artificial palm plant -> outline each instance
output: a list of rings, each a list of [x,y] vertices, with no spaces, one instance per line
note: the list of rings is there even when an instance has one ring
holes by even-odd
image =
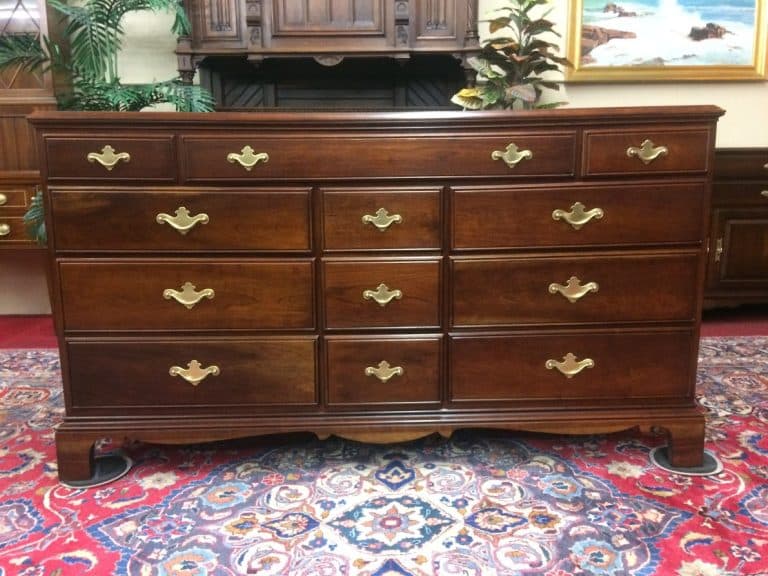
[[[39,38],[32,34],[11,34],[0,37],[0,69],[7,67],[20,67],[27,70],[50,69],[66,78],[67,86],[56,91],[61,109],[84,110],[134,111],[159,103],[171,103],[178,111],[211,111],[214,103],[210,93],[198,86],[183,84],[178,77],[164,81],[140,84],[122,84],[118,72],[117,59],[123,36],[122,20],[127,13],[142,10],[172,10],[176,15],[171,31],[175,34],[188,34],[190,26],[187,16],[179,0],[89,0],[73,5],[57,0],[47,0],[48,6],[62,17],[64,25],[61,43],[44,36]]]
[[[494,10],[495,16],[489,20],[489,37],[483,41],[480,53],[475,57],[469,58],[468,62],[477,73],[478,79],[475,85],[463,89],[452,97],[452,102],[466,109],[515,108],[529,109],[533,108],[556,107],[564,102],[539,103],[544,89],[559,90],[560,83],[543,77],[549,72],[559,71],[561,66],[570,66],[568,60],[557,55],[558,46],[547,38],[561,35],[554,30],[554,23],[546,18],[551,11],[544,8],[551,0],[507,0]]]

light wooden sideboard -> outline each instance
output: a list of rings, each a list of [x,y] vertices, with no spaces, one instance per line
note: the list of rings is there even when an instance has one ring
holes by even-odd
[[[670,459],[675,466],[696,466],[702,459],[705,423],[694,396],[716,122],[722,110],[710,106],[500,112],[296,112],[185,114],[47,113],[31,117],[38,132],[48,216],[55,319],[61,350],[67,416],[56,432],[60,478],[74,480],[90,477],[94,442],[105,436],[168,443],[186,443],[298,430],[370,440],[398,440],[465,427],[489,427],[565,433],[603,433],[636,427],[665,429],[670,434]]]

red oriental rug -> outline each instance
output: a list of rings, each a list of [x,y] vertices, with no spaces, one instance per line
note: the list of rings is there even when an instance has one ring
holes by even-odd
[[[768,338],[764,337],[703,338],[700,356],[698,398],[708,420],[707,448],[723,462],[722,472],[705,478],[668,473],[649,464],[649,452],[663,440],[634,433],[569,437],[472,430],[457,432],[449,441],[436,436],[398,445],[368,445],[332,438],[322,442],[305,435],[179,447],[136,445],[127,448],[135,464],[126,476],[108,485],[89,489],[71,489],[57,483],[53,430],[62,413],[58,356],[53,350],[0,350],[0,572],[1,576],[138,575],[225,575],[400,576],[603,575],[724,576],[768,574]]]

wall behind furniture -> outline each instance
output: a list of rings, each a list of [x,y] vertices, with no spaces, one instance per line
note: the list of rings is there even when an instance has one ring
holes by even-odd
[[[726,109],[726,115],[719,121],[717,143],[718,147],[749,147],[768,146],[768,81],[752,82],[715,82],[607,83],[570,83],[554,98],[565,100],[573,107],[603,106],[714,104]],[[170,78],[176,74],[175,42],[169,31],[173,18],[168,14],[130,14],[126,24],[127,37],[119,65],[124,82],[136,82]],[[568,0],[555,0],[551,3],[554,9],[550,17],[556,24],[556,29],[564,36],[559,40],[563,53],[566,49],[568,18]],[[479,12],[481,20],[496,4],[496,0],[479,0]]]

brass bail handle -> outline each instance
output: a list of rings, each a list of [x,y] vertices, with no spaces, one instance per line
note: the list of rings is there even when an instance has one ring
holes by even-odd
[[[180,206],[175,212],[175,217],[165,213],[158,213],[156,216],[156,222],[160,224],[167,224],[181,234],[185,235],[198,224],[206,224],[210,221],[208,214],[202,213],[192,216],[186,207]]]
[[[668,155],[669,151],[666,146],[656,146],[651,140],[647,139],[642,142],[640,147],[633,146],[628,148],[626,152],[628,157],[636,157],[642,161],[646,166],[657,159]]]
[[[247,171],[251,171],[256,164],[263,161],[265,163],[269,161],[269,157],[268,153],[264,152],[255,153],[254,149],[251,146],[247,145],[241,149],[240,153],[229,153],[226,158],[229,163],[236,163],[243,167]]]
[[[545,363],[545,367],[548,369],[556,369],[569,379],[576,375],[586,368],[591,368],[595,366],[595,362],[590,358],[585,358],[582,360],[577,360],[575,355],[569,352],[564,357],[562,361],[558,361],[553,359],[548,359]]]
[[[520,161],[527,159],[532,159],[533,155],[532,151],[527,149],[521,151],[515,143],[510,143],[504,151],[498,150],[492,152],[490,157],[494,160],[503,160],[509,168],[515,168]]]
[[[582,285],[580,279],[575,276],[571,276],[565,285],[556,283],[551,283],[548,288],[549,294],[560,294],[570,302],[575,303],[589,293],[596,293],[599,289],[598,283],[594,282],[589,282]]]
[[[202,365],[197,360],[193,359],[188,364],[186,369],[179,366],[172,366],[169,370],[169,374],[172,376],[179,376],[194,386],[196,386],[206,378],[209,376],[217,376],[220,374],[220,370],[218,366],[212,365],[206,368],[202,368]]]
[[[369,223],[376,227],[379,231],[384,232],[394,223],[400,224],[403,220],[402,216],[399,214],[390,215],[384,207],[378,209],[374,215],[366,214],[362,216],[362,221],[364,225]]]
[[[108,171],[112,171],[117,164],[121,161],[128,163],[131,159],[130,153],[122,152],[117,153],[113,147],[109,145],[105,145],[100,152],[89,152],[86,157],[90,163],[96,162],[102,166]]]
[[[604,215],[604,211],[598,207],[589,210],[585,210],[585,206],[580,202],[576,202],[570,207],[570,211],[559,209],[554,210],[551,217],[556,221],[563,220],[573,227],[573,229],[578,230],[593,219],[602,219]]]
[[[386,360],[382,360],[377,367],[371,366],[366,367],[364,371],[366,376],[374,376],[382,382],[386,382],[395,376],[402,376],[404,373],[404,369],[400,366],[391,366]]]
[[[376,290],[367,290],[363,291],[363,298],[366,300],[373,300],[382,307],[384,307],[394,299],[401,299],[403,295],[402,291],[398,289],[392,290],[385,284],[381,283]]]
[[[195,285],[189,282],[185,282],[182,286],[180,291],[169,289],[164,290],[163,297],[168,300],[172,299],[183,305],[188,309],[191,309],[204,298],[213,299],[215,295],[214,289],[207,288],[197,292]]]

